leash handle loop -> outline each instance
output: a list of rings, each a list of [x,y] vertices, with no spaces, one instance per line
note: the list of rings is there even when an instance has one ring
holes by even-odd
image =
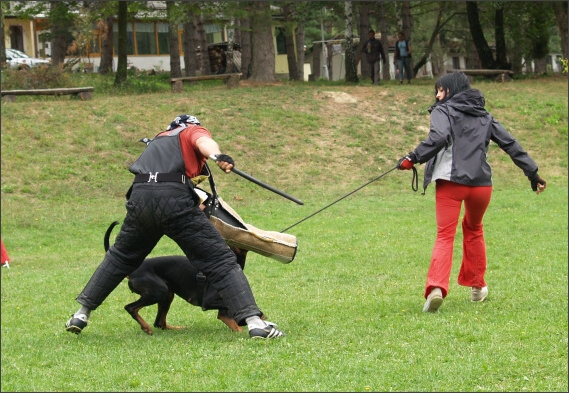
[[[418,191],[418,174],[417,170],[414,165],[412,168],[413,172],[411,184],[412,190],[416,192]]]

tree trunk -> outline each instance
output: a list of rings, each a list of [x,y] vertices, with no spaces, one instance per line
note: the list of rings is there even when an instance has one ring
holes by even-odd
[[[187,13],[185,21],[183,25],[183,29],[182,42],[184,54],[184,65],[185,63],[184,72],[184,76],[195,76],[196,72],[199,68],[199,65],[196,53],[197,44],[195,23],[194,22],[195,17],[192,13]]]
[[[240,27],[240,33],[241,41],[240,39],[241,49],[241,67],[242,79],[248,79],[251,75],[251,61],[252,57],[251,38],[251,20],[249,19],[250,11],[249,13],[250,2],[243,2],[239,4],[242,9],[247,16],[248,17],[241,18],[239,23]]]
[[[104,19],[101,24],[101,42],[102,40],[101,49],[101,57],[99,67],[99,74],[103,75],[112,72],[113,58],[113,16],[109,16]]]
[[[353,40],[353,15],[352,2],[347,0],[344,4],[345,14],[345,82],[359,83],[359,79],[357,75],[357,71],[355,51],[357,46],[354,45]]]
[[[468,20],[473,41],[481,62],[482,68],[487,69],[496,69],[496,63],[494,60],[491,48],[489,47],[484,35],[479,16],[478,7],[476,1],[466,1]]]
[[[362,80],[370,79],[370,67],[365,58],[362,54],[363,48],[363,44],[367,39],[369,30],[371,28],[369,20],[370,9],[371,5],[370,2],[362,2],[360,3],[355,3],[359,5],[359,10],[358,25],[357,27],[359,36],[360,36],[359,44],[356,49],[355,58],[356,68],[358,63],[360,63],[360,71]]]
[[[252,14],[252,71],[250,79],[259,82],[277,82],[275,71],[275,49],[273,41],[272,28],[272,19],[270,9],[269,2],[265,1],[258,1]]]
[[[498,3],[499,7],[495,11],[495,29],[496,51],[496,65],[498,69],[511,69],[511,64],[508,63],[506,49],[506,44],[504,28],[504,14],[503,3]]]
[[[4,14],[2,10],[2,7],[0,5],[0,68],[4,68],[6,61],[6,54],[5,50],[6,48],[5,44],[4,23]]]
[[[379,9],[379,21],[381,36],[381,41],[384,52],[386,56],[386,64],[381,64],[382,70],[382,80],[391,80],[390,71],[390,64],[389,53],[388,30],[387,21],[385,15],[385,3],[383,2],[378,3]]]
[[[447,2],[440,2],[437,16],[435,25],[425,49],[425,53],[423,55],[415,64],[413,68],[413,75],[416,75],[421,67],[425,65],[427,61],[433,50],[434,43],[439,41],[439,36],[440,32],[446,23],[454,17],[454,13],[450,16],[444,21],[442,19],[443,14],[447,4]],[[444,71],[440,65],[436,62],[432,62],[434,67],[433,73],[437,75]]]
[[[305,38],[304,21],[300,21],[297,26],[296,33],[296,40],[297,62],[298,80],[304,81],[304,72],[305,50]]]
[[[128,1],[118,1],[118,49],[117,72],[116,70],[114,85],[119,86],[127,80],[127,33]]]
[[[202,15],[198,15],[195,20],[199,47],[200,49],[201,69],[202,75],[208,75],[212,73],[210,61],[209,57],[209,53],[205,28]]]
[[[62,64],[65,62],[65,58],[67,51],[67,41],[68,29],[70,25],[70,21],[67,3],[60,1],[51,1],[50,4],[51,5],[49,14],[51,27],[51,57],[52,65],[57,66]]]
[[[294,24],[292,18],[291,3],[286,3],[282,6],[285,29],[285,45],[287,56],[287,60],[289,75],[289,80],[299,80],[299,75],[297,65],[296,52],[294,46]]]
[[[321,65],[322,47],[323,43],[314,43],[313,46],[312,70],[312,80],[316,81],[316,80],[320,79],[321,75]]]
[[[561,40],[561,46],[564,60],[568,58],[568,20],[568,1],[557,1],[552,3],[552,6],[554,10]]]
[[[404,36],[407,40],[411,40],[412,24],[410,6],[410,1],[401,1],[401,31],[403,32]]]
[[[175,5],[172,1],[166,1],[169,36],[169,43],[170,65],[170,78],[177,78],[182,76],[180,57],[179,43],[178,32],[178,21],[175,15],[174,9]]]
[[[226,54],[226,62],[225,73],[234,73],[234,51],[235,47],[234,32],[235,21],[233,17],[231,19],[231,29],[228,34],[227,41],[228,42]]]

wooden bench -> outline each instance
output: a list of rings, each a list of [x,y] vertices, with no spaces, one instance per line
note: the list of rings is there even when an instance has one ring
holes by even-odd
[[[193,82],[207,80],[224,80],[227,88],[231,88],[238,87],[242,73],[230,73],[226,74],[216,74],[208,75],[192,76],[173,78],[169,79],[172,88],[172,92],[178,93],[183,91],[183,82]]]
[[[455,69],[451,70],[447,70],[447,73],[461,72],[467,75],[472,76],[497,76],[496,80],[504,82],[505,81],[509,81],[514,73],[512,70],[490,69],[472,69],[458,70]]]
[[[94,87],[81,87],[77,88],[65,88],[43,89],[17,90],[2,90],[0,93],[3,98],[7,101],[16,101],[16,96],[23,95],[71,95],[79,98],[82,100],[87,100],[91,99],[91,94],[94,90]]]

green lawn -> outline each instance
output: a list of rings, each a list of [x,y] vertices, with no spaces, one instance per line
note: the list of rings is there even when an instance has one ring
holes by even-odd
[[[476,82],[494,113],[532,155],[548,183],[546,192],[535,196],[522,172],[502,153],[492,147],[490,159],[494,170],[494,194],[484,222],[488,256],[488,301],[470,303],[470,290],[455,283],[461,259],[461,232],[457,232],[450,291],[438,314],[422,313],[423,293],[435,232],[433,185],[423,194],[411,191],[411,173],[395,171],[287,231],[299,239],[297,258],[287,265],[250,252],[245,270],[261,310],[288,335],[282,339],[265,342],[248,339],[248,333],[233,333],[210,311],[204,312],[176,297],[169,314],[169,323],[188,327],[179,331],[155,330],[153,337],[145,334],[122,307],[136,299],[124,281],[92,315],[87,328],[79,336],[65,332],[64,323],[78,307],[75,299],[103,257],[103,235],[110,222],[124,219],[124,195],[132,178],[126,169],[144,147],[137,139],[155,134],[180,113],[194,113],[210,129],[240,169],[304,201],[302,207],[232,174],[226,175],[213,168],[219,193],[246,221],[261,229],[281,231],[393,167],[428,131],[428,106],[432,101],[432,81],[419,81],[413,86],[385,86],[289,85],[232,89],[214,83],[188,87],[183,95],[164,93],[123,96],[95,93],[90,101],[76,101],[64,96],[2,103],[2,236],[12,259],[11,268],[1,268],[1,391],[562,391],[568,391],[568,289],[567,78],[504,83]],[[171,240],[163,238],[151,256],[181,253]],[[356,104],[340,104],[325,96],[328,91],[347,93],[358,99]],[[140,312],[147,321],[154,321],[156,305]]]

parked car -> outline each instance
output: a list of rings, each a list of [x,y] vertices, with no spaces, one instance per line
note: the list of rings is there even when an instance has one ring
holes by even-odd
[[[28,55],[21,51],[14,49],[6,48],[6,61],[10,68],[25,69],[42,65],[50,65],[51,61],[46,59],[36,58],[29,57]]]

